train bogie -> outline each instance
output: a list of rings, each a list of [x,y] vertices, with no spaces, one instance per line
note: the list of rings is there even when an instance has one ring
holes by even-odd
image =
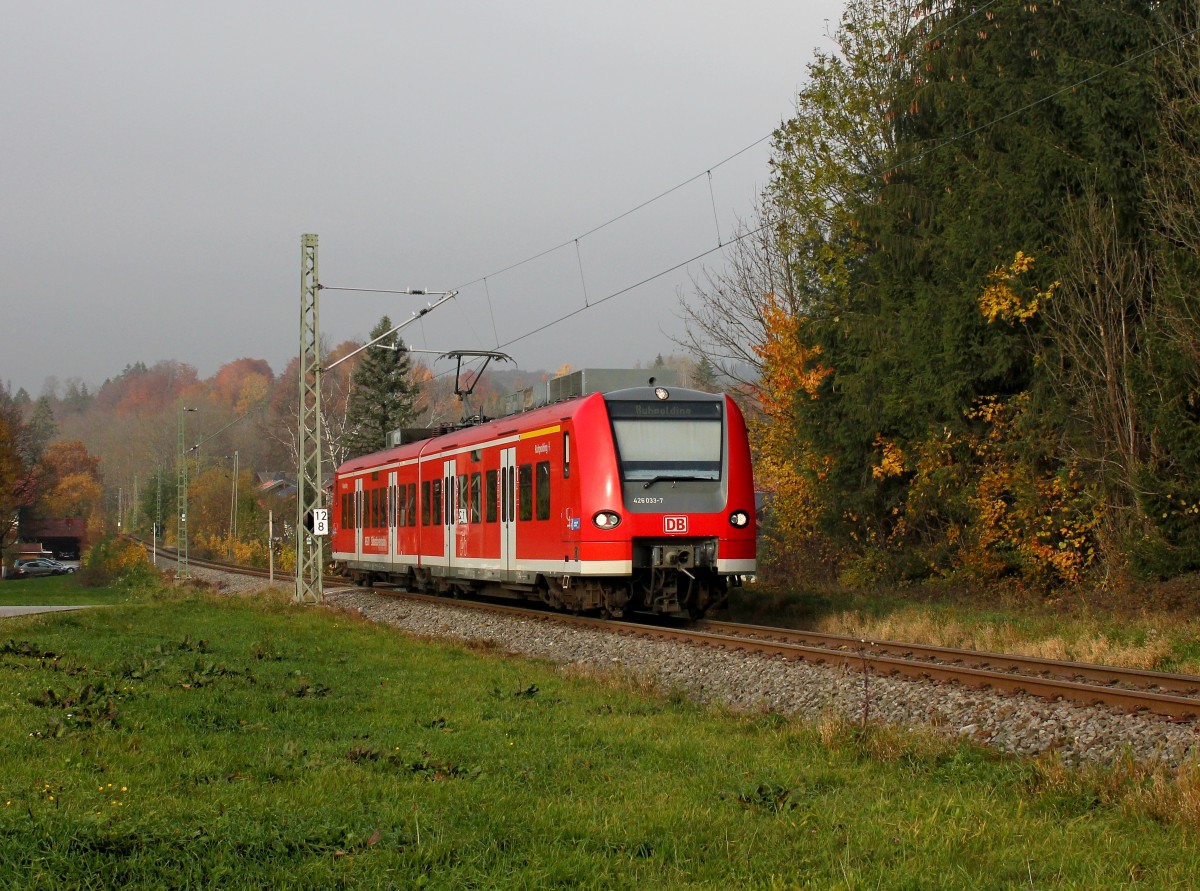
[[[755,569],[754,495],[745,425],[737,406],[727,397],[659,387],[590,395],[350,460],[337,469],[333,495],[333,559],[343,573],[361,582],[390,582],[444,594],[474,592],[537,599],[562,609],[622,615],[626,610],[698,614],[723,602],[730,587]]]

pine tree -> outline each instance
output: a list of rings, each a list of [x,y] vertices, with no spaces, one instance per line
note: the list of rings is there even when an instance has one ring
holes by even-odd
[[[691,384],[694,389],[714,393],[720,392],[720,386],[717,369],[707,356],[702,356],[699,361],[695,363],[691,377]]]
[[[388,432],[403,426],[410,421],[417,388],[411,378],[409,354],[399,334],[392,334],[366,350],[352,375],[346,414],[346,446],[350,455],[360,455],[385,448]],[[386,314],[371,331],[370,340],[374,340],[394,327]]]

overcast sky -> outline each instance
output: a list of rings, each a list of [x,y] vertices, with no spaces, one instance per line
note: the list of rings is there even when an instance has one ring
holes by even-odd
[[[460,297],[401,332],[410,346],[433,349],[506,349],[524,369],[625,366],[671,352],[680,327],[678,303],[701,264],[656,279],[535,335],[510,343],[533,329],[715,247],[747,216],[768,174],[766,142],[721,166],[714,165],[770,133],[790,112],[815,47],[827,50],[843,4],[830,0],[462,2],[58,2],[0,2],[0,251],[0,379],[39,396],[47,377],[80,378],[93,388],[131,362],[174,359],[194,365],[203,377],[237,357],[265,358],[278,373],[299,348],[301,235],[318,234],[320,281],[332,287],[461,289]],[[331,343],[364,336],[385,312],[397,323],[425,305],[416,297],[322,292],[320,330]],[[697,181],[575,244],[577,237],[709,168]],[[503,274],[500,270],[565,241],[566,247]],[[702,262],[717,269],[723,256],[713,252]]]

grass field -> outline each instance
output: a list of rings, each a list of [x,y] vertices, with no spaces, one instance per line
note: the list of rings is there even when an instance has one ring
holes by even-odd
[[[1164,777],[1139,770],[1083,774],[1046,763],[1023,762],[921,736],[830,721],[806,727],[770,714],[739,716],[698,708],[679,697],[470,648],[412,640],[345,614],[268,599],[218,598],[186,589],[110,594],[111,608],[0,621],[0,730],[6,746],[0,765],[0,887],[29,888],[946,888],[1191,888],[1200,872],[1200,847],[1182,795],[1200,784],[1156,791]]]
[[[106,605],[118,603],[129,595],[114,588],[90,588],[80,585],[78,578],[73,574],[30,578],[15,581],[7,579],[0,583],[0,606],[23,605]]]

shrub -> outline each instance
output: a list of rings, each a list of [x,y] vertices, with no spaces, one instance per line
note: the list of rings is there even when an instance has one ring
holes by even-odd
[[[151,564],[144,548],[127,540],[114,537],[105,537],[84,552],[79,575],[80,580],[85,586],[96,587],[107,586],[122,582],[135,582],[150,579],[158,573]]]

